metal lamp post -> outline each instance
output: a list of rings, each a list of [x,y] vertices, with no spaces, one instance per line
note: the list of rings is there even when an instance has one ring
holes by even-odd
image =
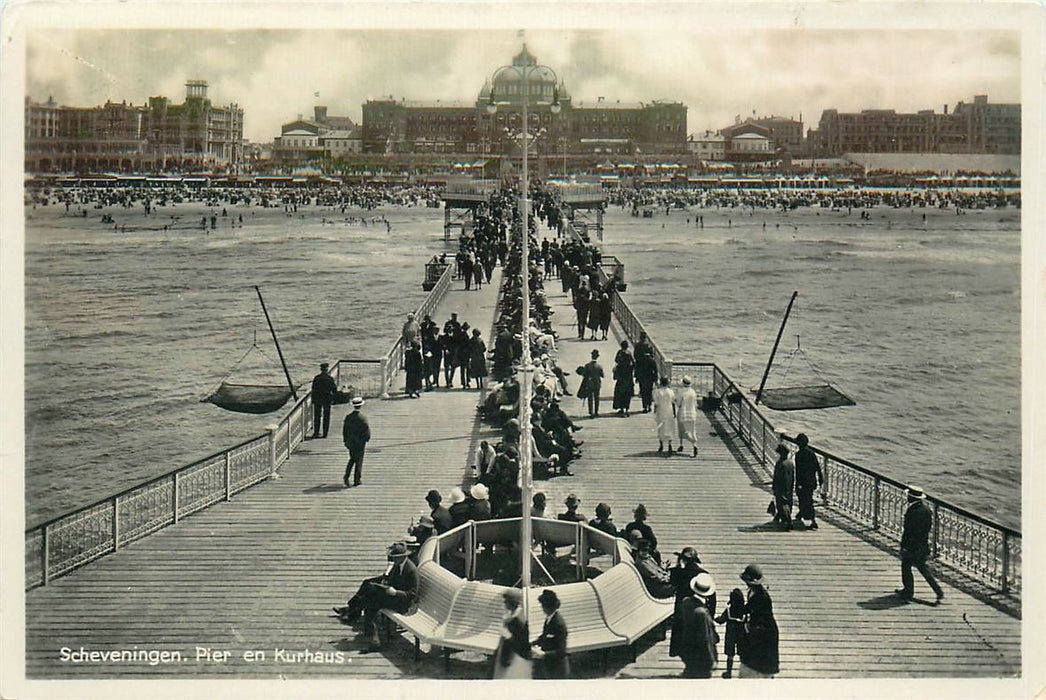
[[[492,116],[497,110],[493,86],[498,75],[510,71],[521,78],[522,85],[522,119],[523,123],[522,142],[522,175],[521,290],[522,360],[519,402],[520,440],[519,454],[520,460],[522,514],[520,535],[521,555],[521,583],[523,590],[524,613],[529,620],[529,613],[526,592],[531,582],[531,557],[532,525],[530,510],[533,489],[532,456],[531,405],[534,369],[530,347],[529,250],[529,185],[528,158],[529,154],[528,79],[531,72],[542,67],[536,65],[506,65],[496,70],[492,76],[490,97],[486,110]],[[550,107],[553,114],[559,113],[558,96]]]

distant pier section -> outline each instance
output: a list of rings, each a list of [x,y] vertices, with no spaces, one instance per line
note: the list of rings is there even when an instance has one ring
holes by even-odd
[[[458,231],[462,237],[471,232],[475,227],[477,215],[488,207],[492,195],[496,192],[498,184],[496,180],[448,181],[441,198],[444,205],[444,241],[451,242],[453,231]]]

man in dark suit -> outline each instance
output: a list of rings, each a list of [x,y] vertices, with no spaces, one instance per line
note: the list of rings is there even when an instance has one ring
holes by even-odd
[[[536,677],[543,679],[567,679],[570,673],[569,658],[567,651],[567,641],[568,631],[565,621],[559,611],[560,602],[554,590],[546,589],[539,595],[538,600],[546,617],[541,634],[531,645],[537,647],[532,656],[537,662]]]
[[[824,484],[824,476],[817,456],[809,446],[809,440],[805,434],[801,433],[796,436],[796,443],[799,448],[795,456],[795,486],[798,499],[799,511],[798,515],[800,520],[804,521],[809,520],[808,529],[814,530],[818,529],[814,504],[814,492]]]
[[[442,497],[438,490],[433,489],[429,491],[426,497],[426,501],[431,509],[431,514],[437,534],[442,534],[452,529],[453,523],[451,515],[448,509],[442,505]]]
[[[400,613],[406,613],[411,607],[417,597],[419,584],[417,567],[409,558],[408,548],[404,542],[396,542],[387,551],[388,567],[383,575],[364,580],[357,592],[348,602],[344,608],[333,608],[342,621],[348,623],[356,622],[362,612],[364,623],[364,637],[370,651],[380,647],[375,620],[380,609],[390,609]]]
[[[312,439],[327,437],[330,422],[331,406],[338,390],[333,378],[328,374],[329,364],[325,362],[320,364],[320,373],[313,378],[311,393],[314,411],[313,432]]]
[[[587,398],[589,416],[598,418],[601,386],[604,375],[603,367],[598,363],[599,351],[594,349],[591,354],[591,361],[582,367],[580,373],[582,377],[582,386],[578,394],[584,393]]]
[[[343,480],[346,489],[350,486],[350,477],[355,466],[353,486],[359,486],[361,482],[362,465],[366,444],[371,439],[371,434],[368,421],[360,411],[365,402],[362,397],[353,397],[352,402],[353,410],[346,416],[343,426],[343,440],[349,451],[349,458]]]
[[[914,594],[914,583],[911,566],[916,566],[936,595],[935,605],[939,605],[944,597],[943,591],[927,567],[927,562],[930,552],[928,538],[932,526],[933,518],[932,512],[925,502],[925,495],[920,487],[910,486],[908,490],[908,507],[904,515],[902,536],[900,544],[902,588],[894,592],[904,600],[911,600]]]

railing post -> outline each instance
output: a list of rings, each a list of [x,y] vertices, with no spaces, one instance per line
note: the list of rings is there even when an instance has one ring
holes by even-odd
[[[1003,530],[1002,548],[1003,546],[1002,557],[1002,587],[1001,589],[1003,593],[1008,593],[1010,589],[1010,578],[1009,574],[1010,570],[1009,541],[1009,533]]]
[[[46,586],[49,582],[50,536],[50,525],[45,525],[43,529],[41,557],[42,557],[42,585]]]
[[[112,532],[113,536],[113,552],[117,551],[119,544],[119,538],[120,534],[119,529],[119,514],[120,496],[116,495],[113,500]]]
[[[173,522],[176,523],[179,521],[180,479],[180,472],[175,472],[173,476],[173,494],[172,498],[173,516]]]
[[[268,433],[269,466],[270,470],[270,479],[277,479],[276,464],[276,435],[277,425],[270,425],[265,427]]]
[[[224,469],[225,502],[231,501],[231,452],[226,452],[225,456]]]
[[[388,388],[390,381],[388,376],[389,372],[389,356],[385,356],[381,358],[380,367],[381,378],[380,397],[384,399],[389,398]]]
[[[873,530],[879,530],[880,526],[881,491],[881,479],[876,476],[874,483],[873,506]]]
[[[939,555],[939,525],[940,521],[939,516],[939,504],[935,502],[933,504],[933,517],[934,521],[933,525],[932,542],[932,558],[937,559]]]

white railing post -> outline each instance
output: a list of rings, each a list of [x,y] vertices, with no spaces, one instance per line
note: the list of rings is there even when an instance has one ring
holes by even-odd
[[[113,538],[113,552],[117,551],[119,544],[119,539],[120,535],[119,528],[119,512],[120,498],[118,495],[113,498],[113,513],[111,526]]]
[[[270,479],[274,479],[278,478],[276,468],[276,431],[278,426],[274,425],[270,425],[265,427],[268,434],[268,447],[269,457]]]
[[[380,367],[381,381],[380,392],[380,396],[383,400],[389,398],[389,393],[388,389],[391,382],[389,375],[389,356],[385,356],[381,358]]]
[[[225,501],[231,500],[231,452],[226,452],[224,463],[224,471]]]
[[[50,525],[45,525],[43,529],[42,538],[42,547],[41,551],[42,565],[42,585],[47,585],[50,579],[49,572],[50,546]]]

